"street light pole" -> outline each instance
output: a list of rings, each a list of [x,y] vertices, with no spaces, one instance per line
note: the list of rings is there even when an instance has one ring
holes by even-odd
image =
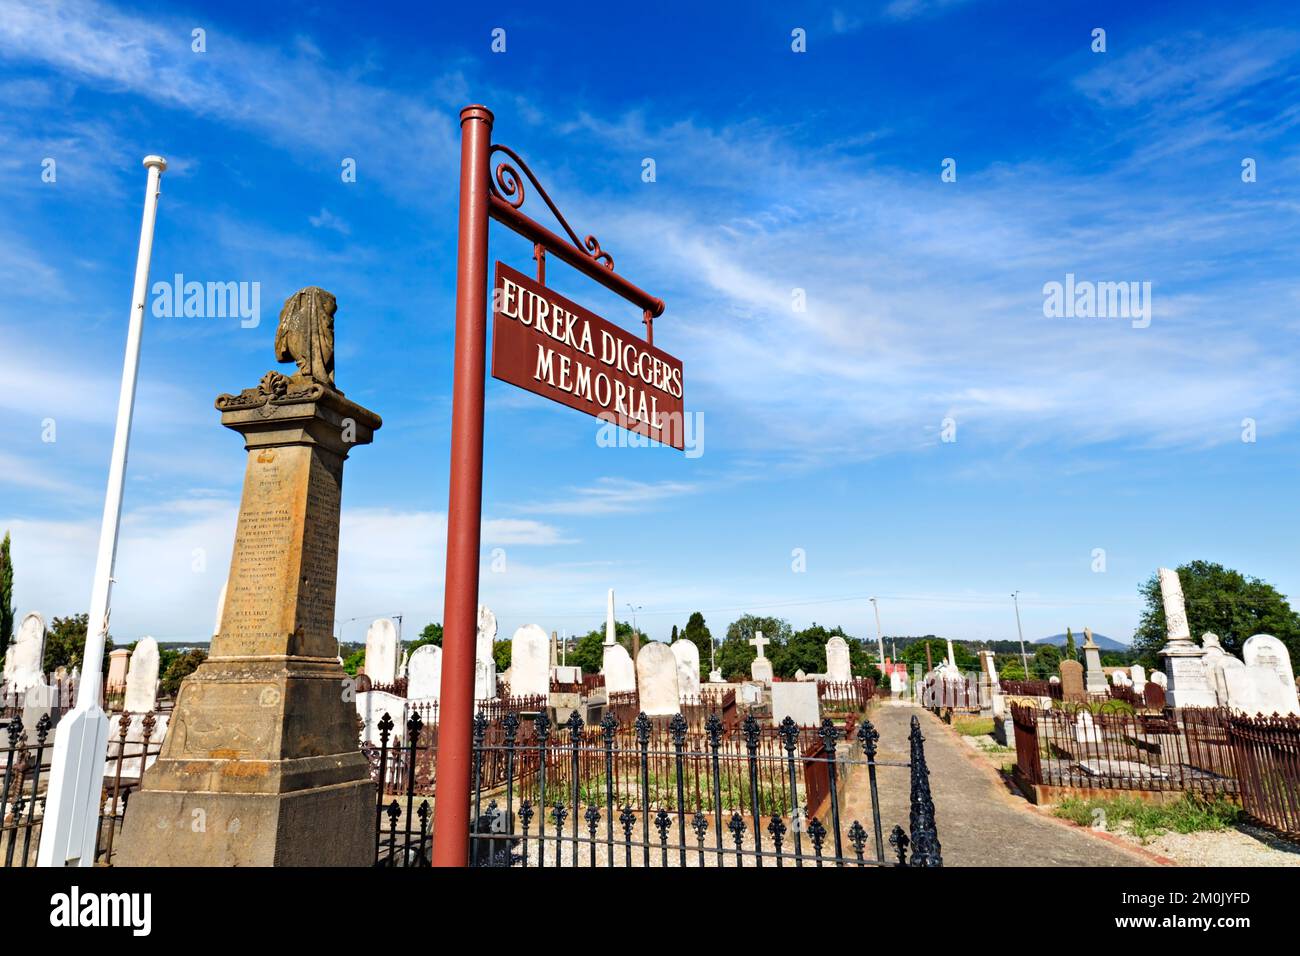
[[[1029,680],[1029,673],[1026,653],[1024,644],[1023,633],[1018,607],[1018,591],[1012,593],[1014,603],[1022,657],[1022,664],[1024,671],[1024,679]]]
[[[873,597],[869,599],[873,605],[875,616],[877,630],[879,659],[881,668],[883,670],[885,659],[883,642],[877,598]]]

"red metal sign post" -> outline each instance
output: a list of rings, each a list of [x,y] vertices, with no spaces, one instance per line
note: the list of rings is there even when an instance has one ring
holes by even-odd
[[[451,454],[444,606],[444,630],[432,861],[435,866],[465,867],[469,862],[472,735],[482,491],[484,403],[486,361],[488,255],[488,222],[490,216],[534,243],[540,282],[544,283],[544,258],[546,250],[642,309],[648,340],[652,337],[652,319],[664,312],[664,303],[615,273],[613,259],[590,234],[582,243],[522,159],[507,146],[491,143],[494,115],[483,105],[472,105],[461,110],[461,150]],[[569,237],[563,238],[520,211],[525,195],[521,170]],[[496,151],[508,157],[497,165],[494,184],[490,158]]]

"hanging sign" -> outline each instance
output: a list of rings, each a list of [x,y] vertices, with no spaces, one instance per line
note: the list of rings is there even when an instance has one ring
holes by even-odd
[[[492,376],[680,450],[684,448],[682,362],[626,330],[598,316],[503,263],[497,261],[493,297],[494,318],[492,357]]]

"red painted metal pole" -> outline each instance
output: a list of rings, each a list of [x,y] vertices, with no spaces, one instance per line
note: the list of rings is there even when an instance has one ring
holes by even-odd
[[[468,865],[474,679],[482,491],[484,404],[487,324],[489,153],[494,116],[485,106],[473,105],[461,110],[462,151],[461,156],[450,479],[444,607],[444,633],[432,861],[435,866],[463,867]]]

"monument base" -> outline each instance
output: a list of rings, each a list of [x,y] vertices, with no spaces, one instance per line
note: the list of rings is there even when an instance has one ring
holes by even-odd
[[[1168,646],[1159,653],[1163,658],[1163,668],[1167,678],[1166,699],[1168,707],[1216,707],[1217,697],[1210,685],[1203,658],[1204,650],[1194,645],[1183,647]]]
[[[132,796],[118,852],[113,859],[114,866],[168,867],[175,866],[304,866],[361,867],[373,865],[375,854],[375,786],[369,779],[285,794],[255,794],[145,790]]]

